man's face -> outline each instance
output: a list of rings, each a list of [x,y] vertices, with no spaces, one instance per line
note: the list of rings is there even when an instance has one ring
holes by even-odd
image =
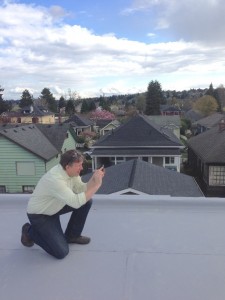
[[[79,162],[75,162],[71,165],[67,165],[66,167],[66,171],[68,175],[68,176],[72,177],[77,176],[79,176],[81,171],[83,170],[83,160]]]

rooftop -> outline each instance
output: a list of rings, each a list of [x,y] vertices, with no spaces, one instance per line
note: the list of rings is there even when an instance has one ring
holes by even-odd
[[[47,254],[38,247],[26,248],[20,244],[21,227],[27,220],[25,211],[29,195],[20,195],[0,194],[0,287],[0,299],[7,300],[21,299],[26,300],[68,300],[146,300],[203,300],[224,300],[225,288],[224,282],[225,274],[225,198],[189,198],[161,196],[133,195],[114,196],[110,195],[96,195],[83,234],[91,236],[92,242],[88,245],[71,245],[69,254],[64,260],[57,260]],[[64,215],[61,220],[64,229],[68,219],[68,215]]]

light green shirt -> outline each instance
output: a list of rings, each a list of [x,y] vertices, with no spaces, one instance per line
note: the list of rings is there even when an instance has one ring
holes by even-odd
[[[86,203],[86,197],[84,192],[87,190],[87,183],[83,183],[80,176],[74,177],[69,177],[65,170],[64,170],[60,164],[58,164],[50,170],[41,178],[36,187],[28,203],[27,212],[31,214],[41,214],[52,215],[56,213],[62,209],[66,204],[74,208],[78,208]]]

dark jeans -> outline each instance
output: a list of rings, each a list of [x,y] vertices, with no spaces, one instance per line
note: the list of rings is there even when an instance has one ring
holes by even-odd
[[[75,209],[67,205],[62,208],[59,212],[51,216],[42,214],[27,214],[31,224],[29,231],[29,237],[38,245],[51,255],[59,259],[63,258],[69,253],[69,249],[67,239],[70,237],[76,237],[80,236],[82,231],[84,227],[87,216],[92,204],[92,199],[78,209]],[[61,226],[60,219],[60,215],[64,214],[72,212],[71,216],[64,234]]]

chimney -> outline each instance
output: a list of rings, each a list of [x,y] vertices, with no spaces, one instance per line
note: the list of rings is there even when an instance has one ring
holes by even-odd
[[[225,128],[225,119],[221,119],[219,123],[219,131],[223,131]]]

